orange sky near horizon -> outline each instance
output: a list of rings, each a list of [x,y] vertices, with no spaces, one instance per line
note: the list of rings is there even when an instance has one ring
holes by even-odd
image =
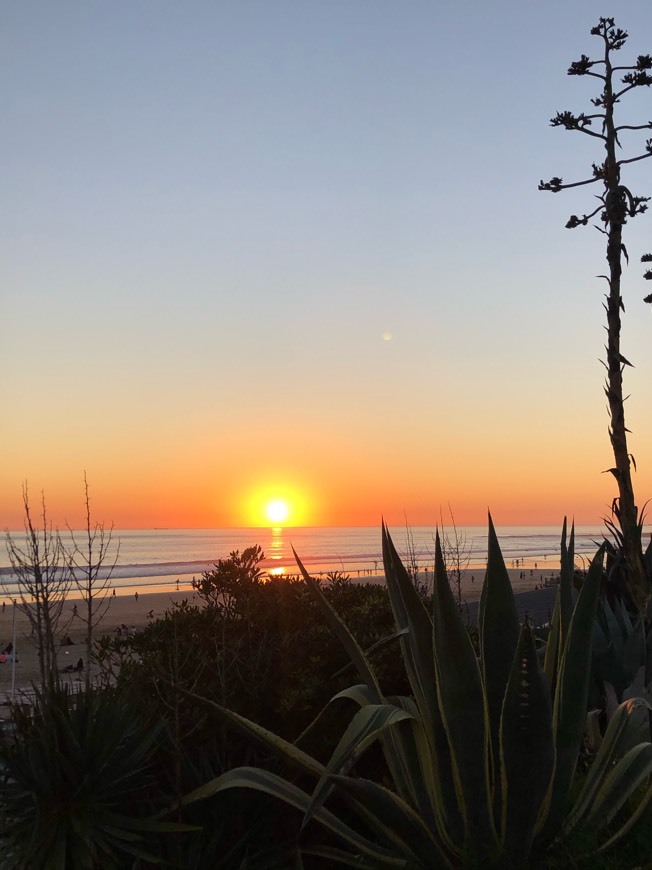
[[[287,501],[290,513],[284,525],[329,526],[378,526],[383,516],[390,525],[434,526],[449,502],[459,525],[484,525],[489,508],[497,525],[559,525],[565,513],[579,524],[596,524],[605,516],[616,490],[610,474],[600,474],[600,466],[609,466],[608,446],[598,438],[550,443],[531,460],[526,435],[521,433],[521,445],[505,441],[502,445],[480,433],[458,438],[454,453],[447,453],[446,442],[432,448],[422,438],[374,445],[370,432],[356,445],[344,437],[339,441],[307,432],[258,439],[253,432],[242,436],[239,450],[229,444],[222,455],[197,441],[170,453],[146,450],[147,444],[119,455],[114,451],[108,464],[86,456],[83,468],[76,468],[76,455],[58,456],[54,463],[47,453],[37,462],[34,454],[20,457],[14,448],[0,475],[0,516],[3,527],[22,528],[21,482],[12,471],[29,460],[33,472],[27,480],[33,509],[44,491],[50,519],[56,525],[78,527],[83,521],[83,472],[87,473],[94,519],[123,528],[190,528],[270,526],[264,507],[274,498]],[[652,492],[651,474],[644,472],[635,477],[637,492]]]

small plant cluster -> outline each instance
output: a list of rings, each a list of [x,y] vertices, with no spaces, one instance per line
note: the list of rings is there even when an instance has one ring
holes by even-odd
[[[154,776],[153,759],[162,724],[142,716],[129,692],[106,689],[73,694],[64,686],[49,685],[36,693],[34,706],[14,706],[11,733],[0,735],[0,866],[20,870],[69,870],[95,870],[99,867],[115,870],[133,865],[136,858],[157,862],[160,854],[157,841],[164,834],[191,831],[190,826],[154,819],[155,811],[162,808]]]

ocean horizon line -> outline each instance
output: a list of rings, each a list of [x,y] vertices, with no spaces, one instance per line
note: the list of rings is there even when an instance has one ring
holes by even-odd
[[[100,522],[99,525],[103,525],[106,532],[155,532],[160,531],[175,532],[206,531],[204,532],[259,530],[264,531],[287,530],[366,529],[382,529],[382,523],[374,524],[330,524],[315,525],[287,524],[216,526],[118,526]],[[513,528],[525,529],[534,528],[562,528],[564,520],[558,522],[536,523],[493,523],[496,529]],[[391,529],[419,529],[452,528],[453,523],[413,523],[385,523]],[[459,529],[488,529],[488,523],[460,523],[455,520],[455,526]],[[53,531],[66,534],[71,530],[75,534],[87,531],[86,526],[61,528],[54,526]],[[604,521],[597,521],[593,523],[574,523],[575,528],[597,528],[605,525]],[[3,532],[11,534],[26,532],[24,527],[11,528],[3,526]],[[569,528],[573,520],[568,520]]]

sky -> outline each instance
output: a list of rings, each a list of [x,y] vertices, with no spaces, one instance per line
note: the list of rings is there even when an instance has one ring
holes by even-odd
[[[0,527],[22,527],[22,486],[37,506],[43,492],[53,523],[78,525],[83,517],[83,477],[87,474],[94,518],[122,528],[243,526],[265,524],[264,505],[271,499],[287,502],[289,524],[316,525],[434,524],[449,503],[459,524],[482,524],[489,507],[497,524],[559,524],[565,514],[581,523],[600,523],[615,495],[603,389],[603,237],[592,228],[564,229],[568,215],[593,210],[592,188],[541,194],[537,182],[559,174],[565,181],[585,179],[603,151],[592,139],[548,126],[558,109],[589,110],[596,83],[565,75],[570,62],[602,48],[589,31],[602,13],[631,33],[621,61],[652,51],[652,7],[648,0],[619,0],[618,10],[597,10],[593,0],[466,2],[375,0],[23,0],[3,5],[0,62],[2,100],[0,255],[2,403],[0,481]],[[652,317],[639,258],[652,247],[649,214],[625,227],[631,263],[624,276],[623,352],[636,366],[626,371],[627,416],[639,503],[652,497]],[[652,195],[652,159],[628,167],[622,178],[635,193]],[[623,104],[622,117],[641,123],[652,117],[652,94],[645,89]],[[641,154],[645,134],[630,134],[623,149]]]

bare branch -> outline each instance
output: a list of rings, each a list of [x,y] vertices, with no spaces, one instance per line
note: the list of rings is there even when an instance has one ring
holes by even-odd
[[[21,548],[10,533],[6,531],[6,544],[9,559],[18,589],[17,606],[26,616],[39,651],[39,665],[42,684],[58,682],[56,636],[62,616],[63,607],[72,582],[71,575],[58,530],[52,528],[48,520],[45,499],[42,494],[40,526],[36,526],[32,518],[27,484],[23,485],[25,544]],[[7,588],[6,582],[3,577],[2,585],[11,597],[16,598]]]
[[[637,130],[652,129],[652,121],[645,124],[639,125],[622,125],[615,127],[615,131],[618,132],[622,130]]]
[[[634,158],[618,160],[618,166],[637,162],[652,156],[652,151]]]
[[[538,188],[539,190],[544,191],[558,192],[562,190],[590,184],[594,183],[600,179],[596,177],[578,182],[566,184],[562,184],[562,179],[558,178],[554,178],[547,182],[540,181]]]
[[[83,618],[86,630],[86,644],[87,666],[85,671],[86,685],[90,689],[90,665],[93,648],[92,632],[110,606],[111,576],[119,558],[120,546],[119,541],[112,556],[110,553],[113,540],[113,525],[107,530],[104,523],[92,522],[89,489],[86,472],[84,472],[85,527],[83,541],[78,542],[73,529],[68,525],[72,546],[67,558],[71,573],[83,603]]]

